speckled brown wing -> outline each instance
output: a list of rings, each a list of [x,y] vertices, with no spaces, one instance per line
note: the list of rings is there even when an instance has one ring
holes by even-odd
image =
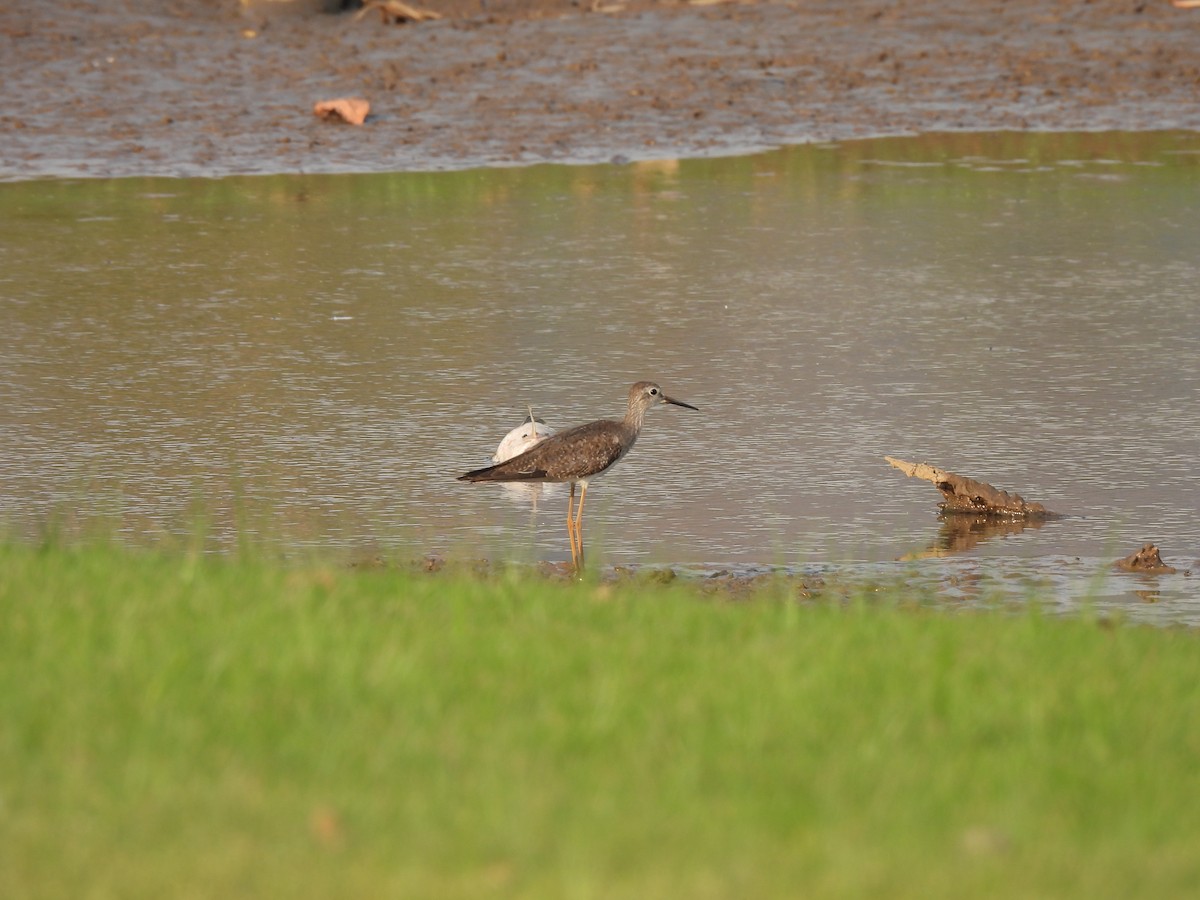
[[[598,421],[576,427],[549,437],[522,454],[504,462],[458,476],[460,481],[572,481],[587,478],[603,471],[619,460],[625,448],[622,439],[622,424],[614,421]]]

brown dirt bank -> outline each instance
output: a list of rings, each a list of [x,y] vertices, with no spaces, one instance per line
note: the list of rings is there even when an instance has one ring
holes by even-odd
[[[589,0],[425,0],[415,5],[442,11],[446,18],[417,25],[383,25],[377,15],[247,15],[236,3],[199,0],[72,0],[4,4],[0,10],[0,71],[8,101],[1,119],[0,180],[53,176],[218,175],[237,173],[417,170],[549,161],[576,162],[725,154],[793,143],[926,131],[1021,129],[1066,130],[1200,128],[1200,9],[1174,9],[1167,0],[857,0],[802,0],[692,5],[676,2],[602,0],[603,12],[590,11]],[[362,128],[324,123],[311,114],[314,101],[353,93],[371,99],[373,115]]]

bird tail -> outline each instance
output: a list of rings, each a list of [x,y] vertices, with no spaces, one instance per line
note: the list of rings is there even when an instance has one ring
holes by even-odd
[[[546,477],[546,472],[542,469],[534,469],[526,471],[518,471],[508,464],[512,460],[468,472],[460,476],[455,480],[470,482],[479,482],[496,481],[500,482],[517,481],[540,481]]]
[[[456,480],[470,482],[484,481],[491,480],[489,476],[496,467],[494,466],[487,467],[471,471],[457,477]]]

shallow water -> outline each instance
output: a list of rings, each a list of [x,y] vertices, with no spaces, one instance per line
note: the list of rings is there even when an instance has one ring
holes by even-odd
[[[0,459],[0,518],[20,534],[103,521],[133,539],[189,531],[202,509],[214,546],[231,546],[237,529],[297,547],[565,560],[565,488],[549,489],[534,510],[527,496],[497,486],[457,484],[454,475],[483,464],[529,405],[555,428],[621,412],[628,383],[648,377],[702,410],[655,409],[633,454],[592,488],[584,527],[593,561],[717,568],[844,566],[951,574],[965,567],[998,584],[1044,582],[1066,603],[1086,594],[1129,601],[1133,614],[1200,623],[1200,593],[1187,578],[1101,577],[1109,562],[1152,540],[1178,569],[1197,566],[1200,428],[1200,136],[1164,134],[948,135],[796,148],[735,159],[397,175],[30,182],[0,185]],[[955,539],[937,518],[937,491],[889,468],[883,455],[936,464],[1042,502],[1069,517],[1032,528]]]

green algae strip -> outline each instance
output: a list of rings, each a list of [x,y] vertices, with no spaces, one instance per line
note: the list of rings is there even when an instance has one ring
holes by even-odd
[[[1200,634],[1022,613],[930,610],[900,584],[837,600],[800,602],[780,589],[736,601],[675,584],[576,584],[500,574],[478,577],[123,550],[108,546],[35,548],[7,545],[0,550],[0,891],[6,897],[779,897],[1183,896],[1200,880],[1200,769]]]

